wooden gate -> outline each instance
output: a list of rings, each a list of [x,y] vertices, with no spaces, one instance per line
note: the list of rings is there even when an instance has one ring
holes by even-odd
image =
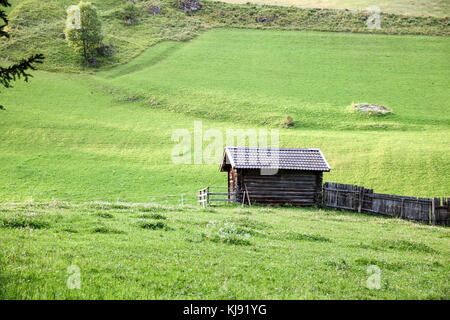
[[[232,202],[235,200],[231,198],[234,194],[228,192],[228,188],[229,187],[212,187],[210,186],[203,189],[199,190],[198,195],[198,203],[204,207],[211,204],[211,202]],[[223,192],[225,191],[224,188],[227,192]]]

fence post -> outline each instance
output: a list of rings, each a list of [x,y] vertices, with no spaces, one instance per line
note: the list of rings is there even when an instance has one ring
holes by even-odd
[[[326,183],[325,182],[322,186],[322,191],[321,202],[321,206],[324,207],[325,207],[325,202],[326,204],[325,197],[326,197],[325,186]]]
[[[431,213],[429,221],[430,219],[430,224],[432,220],[436,220],[434,219],[435,215],[435,198],[432,200]]]
[[[359,187],[359,200],[358,209],[358,213],[361,213],[362,206],[362,202],[363,190],[365,188]]]
[[[404,198],[402,198],[401,201],[400,214],[400,218],[403,219],[404,217],[403,218],[404,212]]]
[[[203,188],[202,195],[202,205],[204,209],[206,207],[205,200],[206,200],[205,197],[205,191]]]

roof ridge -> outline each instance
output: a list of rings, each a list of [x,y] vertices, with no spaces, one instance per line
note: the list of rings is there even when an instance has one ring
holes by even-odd
[[[226,146],[224,152],[224,158],[221,165],[222,169],[227,158],[232,168],[253,169],[271,167],[281,169],[315,171],[330,171],[330,167],[321,150],[316,148],[279,148],[257,147],[231,146]]]
[[[322,149],[316,148],[278,148],[260,147],[256,147],[238,146],[225,146],[225,148],[244,149],[257,149],[276,150],[288,150],[297,151],[295,150],[304,151],[319,151]]]

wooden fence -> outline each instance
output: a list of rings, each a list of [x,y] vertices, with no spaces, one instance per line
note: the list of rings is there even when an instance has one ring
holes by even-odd
[[[380,214],[427,223],[448,226],[450,213],[450,198],[418,198],[403,196],[374,193],[372,189],[367,189],[361,186],[352,185],[328,182],[323,185],[323,205],[329,208]]]
[[[229,193],[228,192],[228,187],[212,187],[210,186],[203,189],[199,190],[198,195],[198,203],[204,207],[211,204],[211,202],[230,202],[234,201],[234,200],[230,198],[235,194]],[[227,193],[226,191],[222,189],[226,189]]]

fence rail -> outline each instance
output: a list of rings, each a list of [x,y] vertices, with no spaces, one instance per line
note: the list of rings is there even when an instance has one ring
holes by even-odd
[[[386,215],[403,219],[418,221],[431,224],[449,226],[450,224],[450,198],[419,198],[404,196],[374,193],[372,189],[367,189],[362,186],[330,182],[326,182],[323,186],[322,197],[322,205],[327,208]],[[223,192],[225,188],[228,192],[228,187],[213,187],[209,186],[198,191],[198,203],[204,207],[211,205],[214,202],[223,202],[227,203],[236,201],[234,193]],[[242,205],[246,201],[243,193],[242,200]],[[285,191],[286,198],[290,197],[289,193]]]
[[[198,191],[198,203],[204,207],[211,204],[211,202],[231,202],[235,201],[230,197],[234,195],[232,193],[224,192],[219,190],[218,192],[211,192],[211,190],[218,189],[229,189],[226,187],[207,187]],[[220,198],[214,197],[216,196],[221,196]],[[224,196],[228,197],[226,198],[222,197]]]
[[[450,213],[450,198],[419,198],[403,196],[374,193],[372,189],[367,189],[361,186],[328,182],[323,185],[323,205],[328,208],[371,213],[381,214],[404,219],[424,222],[427,223],[448,226]]]

